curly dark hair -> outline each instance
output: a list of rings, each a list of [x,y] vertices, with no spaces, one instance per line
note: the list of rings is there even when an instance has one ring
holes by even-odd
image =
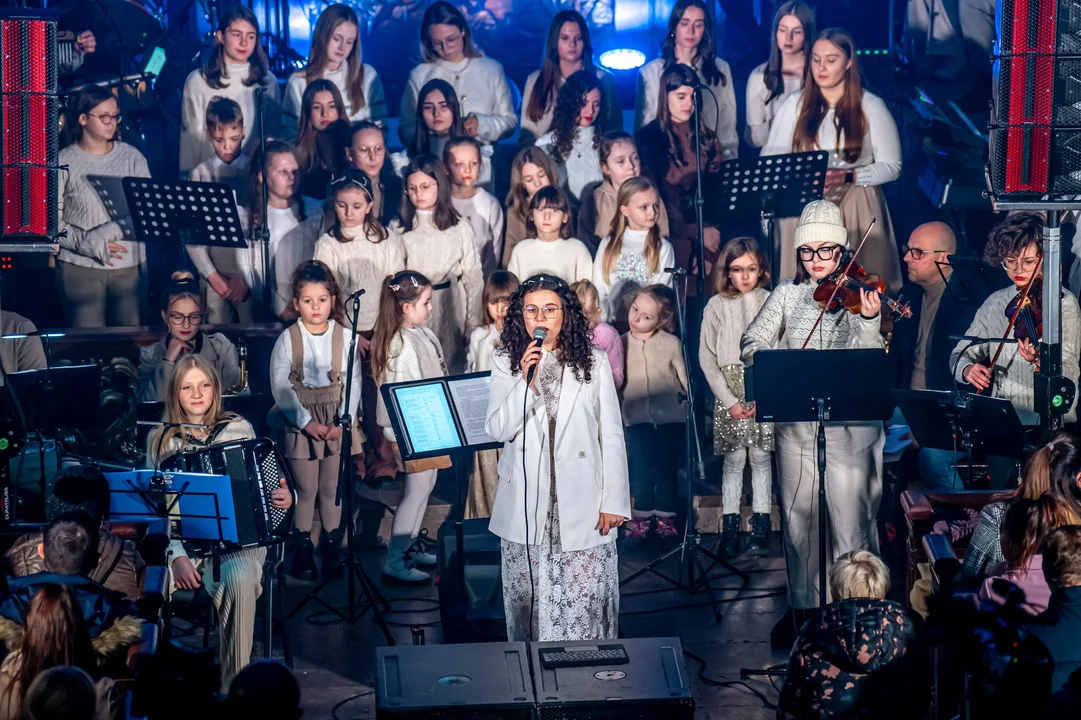
[[[565,162],[572,149],[580,111],[584,103],[584,96],[595,89],[601,92],[601,108],[593,123],[594,131],[593,140],[594,150],[599,150],[600,143],[606,129],[604,123],[606,99],[596,74],[586,70],[581,70],[572,74],[560,89],[558,93],[551,126],[553,133],[552,153],[559,162]]]
[[[1009,216],[991,230],[984,252],[984,259],[988,264],[997,265],[1001,263],[1008,257],[1016,257],[1031,244],[1035,243],[1042,257],[1042,246],[1041,237],[1044,220],[1043,215],[1037,212],[1020,212]]]
[[[563,320],[558,339],[561,361],[565,365],[571,367],[575,377],[580,382],[590,382],[593,363],[592,332],[577,295],[565,281],[553,275],[541,274],[526,279],[510,297],[500,345],[496,352],[508,358],[512,374],[519,374],[521,359],[528,347],[533,341],[525,327],[523,308],[525,295],[542,290],[552,291],[559,296],[563,310]]]

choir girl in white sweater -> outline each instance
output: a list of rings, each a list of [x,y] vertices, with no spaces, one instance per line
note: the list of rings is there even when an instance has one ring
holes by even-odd
[[[333,3],[323,9],[313,31],[307,66],[291,74],[286,87],[283,111],[283,130],[288,138],[296,137],[299,126],[301,103],[304,91],[308,84],[320,78],[328,80],[338,88],[343,98],[342,117],[351,122],[371,120],[385,127],[387,119],[387,107],[381,80],[373,67],[363,62],[358,19],[353,9],[341,3]]]
[[[281,122],[277,79],[268,69],[268,60],[259,41],[259,25],[254,13],[243,4],[235,4],[222,13],[215,37],[213,52],[207,64],[191,73],[184,84],[181,113],[180,170],[182,174],[188,173],[198,164],[213,157],[213,149],[205,134],[205,109],[214,96],[227,97],[237,102],[242,109],[246,127],[250,130],[244,142],[244,151],[250,155],[260,143],[257,106],[259,100],[256,91],[263,88],[263,115],[268,137],[276,136]]]
[[[530,215],[527,225],[529,237],[515,247],[508,266],[509,271],[519,277],[530,277],[537,274],[549,274],[557,276],[568,284],[591,278],[593,273],[593,261],[588,249],[583,243],[569,236],[572,215],[570,204],[564,192],[556,186],[549,186],[540,189],[530,202]]]
[[[537,140],[536,145],[546,151],[557,164],[561,177],[561,183],[568,191],[575,203],[580,203],[583,191],[586,187],[603,179],[598,152],[600,141],[606,129],[603,125],[603,98],[600,83],[594,74],[584,71],[579,71],[568,78],[559,91],[552,122],[552,130]]]
[[[767,141],[773,119],[786,99],[801,90],[815,32],[814,10],[804,0],[787,0],[776,11],[773,26],[773,39],[769,60],[755,68],[749,77],[746,92],[746,140],[756,147],[762,147]]]
[[[485,278],[497,268],[501,256],[504,226],[503,210],[498,200],[488,191],[477,185],[482,168],[482,147],[475,139],[467,136],[460,136],[450,139],[444,147],[442,157],[451,181],[452,202],[456,210],[472,226]]]

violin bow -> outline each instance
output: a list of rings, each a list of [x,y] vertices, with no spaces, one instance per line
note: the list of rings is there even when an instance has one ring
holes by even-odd
[[[823,318],[826,311],[834,299],[841,286],[842,282],[837,282],[833,292],[822,308],[819,315],[802,345],[800,349],[806,349],[811,337]],[[856,250],[841,275],[846,276],[848,271],[855,262],[856,258],[864,245],[871,231],[877,222],[877,218],[873,218],[866,230]],[[796,261],[799,262],[798,256]]]
[[[1005,332],[990,362],[989,369],[993,370],[1001,353],[1005,346],[1005,341],[1009,336],[1015,325],[1018,317],[1028,298],[1032,286],[1037,278],[1042,276],[1042,257],[1040,264],[1036,271],[1026,284],[1022,292],[1021,298],[1015,311],[1009,321]]]

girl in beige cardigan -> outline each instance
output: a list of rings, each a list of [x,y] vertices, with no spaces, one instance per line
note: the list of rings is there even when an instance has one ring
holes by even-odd
[[[687,374],[680,340],[669,331],[673,328],[675,298],[673,290],[663,285],[651,285],[636,290],[631,298],[628,316],[630,331],[623,336],[626,376],[622,405],[629,464],[630,484],[634,507],[628,533],[632,537],[643,537],[653,526],[660,537],[679,534],[672,521],[677,503],[676,480],[681,453],[672,451],[684,445],[685,411],[678,397],[687,390]]]

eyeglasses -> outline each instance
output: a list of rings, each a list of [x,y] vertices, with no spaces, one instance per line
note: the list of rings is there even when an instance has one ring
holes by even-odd
[[[1001,265],[1008,270],[1014,270],[1019,268],[1025,271],[1031,271],[1035,269],[1041,260],[1041,256],[1023,258],[1015,257],[1011,258],[1007,256]]]
[[[543,311],[543,317],[548,320],[555,319],[560,313],[562,309],[559,305],[548,305],[541,307],[533,305],[526,305],[523,309],[523,314],[526,319],[535,320]]]
[[[911,254],[912,258],[917,261],[921,260],[925,254],[945,253],[949,253],[949,250],[941,249],[932,250],[916,248],[905,245],[902,248],[902,257],[906,257]]]
[[[385,155],[386,150],[385,146],[375,146],[371,147],[367,146],[361,146],[355,149],[358,154],[373,156]]]
[[[122,117],[121,114],[100,114],[86,113],[88,116],[96,119],[100,122],[107,125],[118,123]]]
[[[202,321],[202,317],[201,313],[194,313],[189,315],[185,315],[180,313],[169,313],[168,318],[171,324],[178,326],[182,326],[186,324],[190,326],[200,325]]]
[[[822,260],[831,260],[840,249],[838,245],[825,245],[817,249],[810,248],[805,246],[798,248],[798,256],[801,261],[810,261],[817,257]]]
[[[417,194],[421,192],[427,192],[433,188],[437,187],[437,183],[431,182],[424,182],[418,185],[409,185],[407,188],[408,193],[413,194]]]
[[[456,34],[458,35],[447,36],[443,41],[430,40],[433,48],[440,52],[457,45],[462,40],[463,34]]]

